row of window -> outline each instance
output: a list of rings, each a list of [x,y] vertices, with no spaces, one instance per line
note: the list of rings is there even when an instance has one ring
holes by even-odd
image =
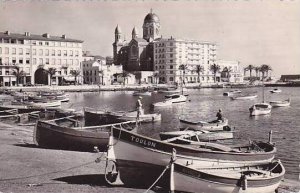
[[[67,56],[74,57],[72,56],[79,57],[79,51],[77,50],[73,51],[73,50],[66,51],[68,50],[51,50],[51,53],[49,49],[32,49],[32,55],[36,55],[38,54],[40,56]],[[2,53],[2,49],[0,46],[0,54],[9,54],[16,55],[18,50],[18,54],[20,55],[24,55],[24,52],[26,55],[30,55],[31,52],[29,48],[24,49],[22,48],[13,48],[9,49],[8,47],[5,47]]]
[[[65,59],[59,59],[51,58],[53,59],[45,58],[32,58],[32,64],[50,64],[50,60],[52,65],[79,65],[79,61],[77,58],[76,60],[70,59],[69,60]],[[0,58],[0,61],[5,64],[30,64],[30,58],[24,58],[26,59],[20,58],[19,59],[12,57],[10,62],[10,58],[6,57],[4,59]]]
[[[81,43],[71,42],[64,42],[48,41],[44,41],[30,40],[14,39],[10,39],[4,38],[6,39],[0,39],[0,43],[20,44],[30,45],[30,44],[34,45],[45,46],[65,47],[81,47]]]
[[[98,70],[93,70],[95,71],[91,70],[89,71],[87,70],[85,71],[83,71],[83,75],[86,76],[91,76],[92,75],[97,76],[97,73],[99,73]]]

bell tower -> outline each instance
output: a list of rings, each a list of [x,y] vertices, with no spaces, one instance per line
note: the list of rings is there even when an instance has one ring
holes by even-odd
[[[160,21],[158,16],[152,12],[152,10],[151,8],[150,13],[148,13],[144,19],[143,28],[143,38],[149,42],[151,42],[156,39],[160,37]]]

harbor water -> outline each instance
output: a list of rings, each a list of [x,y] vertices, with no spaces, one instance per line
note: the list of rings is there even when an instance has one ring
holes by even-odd
[[[157,112],[162,114],[162,119],[160,122],[144,124],[140,126],[137,132],[153,138],[159,138],[159,132],[164,131],[168,131],[179,130],[180,125],[179,121],[179,117],[186,119],[195,121],[199,120],[208,121],[215,119],[217,111],[221,108],[224,117],[228,118],[230,126],[235,128],[235,140],[226,141],[222,143],[238,143],[247,142],[250,140],[260,140],[267,141],[269,131],[273,130],[273,141],[276,145],[278,151],[276,157],[282,161],[287,171],[286,178],[295,179],[299,179],[300,147],[300,89],[291,87],[287,87],[281,88],[282,92],[273,94],[268,91],[274,88],[264,88],[265,101],[280,100],[291,99],[291,106],[287,107],[273,108],[271,114],[252,117],[249,116],[249,107],[255,103],[263,100],[262,87],[256,87],[252,88],[245,88],[241,89],[243,94],[258,94],[257,98],[253,100],[233,100],[229,97],[223,96],[223,93],[230,89],[188,89],[186,94],[189,94],[188,98],[188,102],[167,107],[152,108],[150,104],[163,100],[165,94],[161,93],[154,93],[150,96],[143,96],[142,101],[145,113],[150,113]],[[137,97],[132,95],[133,91],[99,91],[101,92],[73,93],[69,93],[70,102],[62,105],[66,108],[72,108],[77,110],[81,110],[85,107],[89,107],[101,110],[114,111],[129,111],[134,110]]]

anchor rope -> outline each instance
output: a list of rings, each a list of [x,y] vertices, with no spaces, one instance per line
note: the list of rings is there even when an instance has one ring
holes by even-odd
[[[153,188],[153,186],[157,183],[167,170],[168,169],[171,167],[169,166],[173,163],[170,162],[165,168],[163,171],[154,182],[144,193],[146,193]]]

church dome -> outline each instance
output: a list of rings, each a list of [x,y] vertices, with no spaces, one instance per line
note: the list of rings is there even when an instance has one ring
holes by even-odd
[[[160,22],[159,17],[155,14],[151,12],[152,13],[148,13],[144,19],[144,23],[150,23],[154,22],[159,23]]]
[[[115,29],[115,34],[120,34],[121,33],[121,29],[118,24],[117,27]]]

